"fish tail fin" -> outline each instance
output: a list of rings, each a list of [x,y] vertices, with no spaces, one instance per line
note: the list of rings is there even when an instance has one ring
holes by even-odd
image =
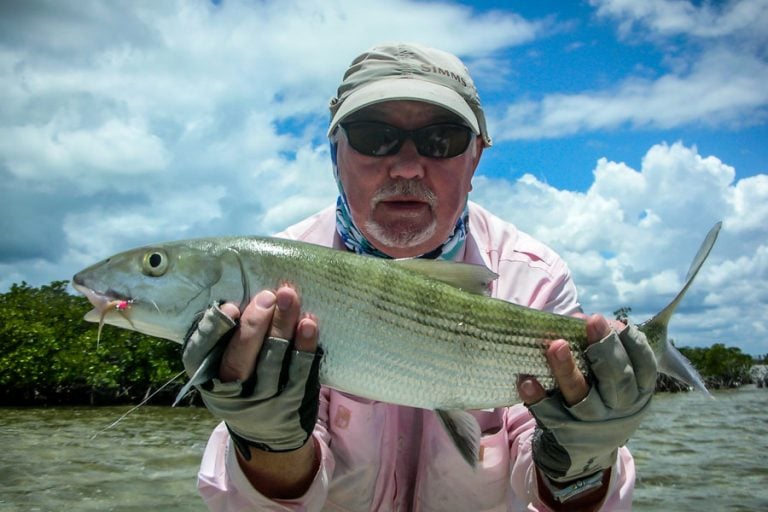
[[[660,314],[638,327],[644,332],[654,350],[659,372],[673,377],[685,383],[689,386],[711,397],[702,378],[699,373],[685,356],[672,344],[667,335],[667,325],[672,312],[668,315]]]
[[[698,251],[690,267],[683,287],[673,300],[660,312],[651,319],[639,326],[640,330],[644,332],[654,350],[660,372],[674,377],[711,397],[699,373],[687,359],[670,342],[667,335],[669,321],[709,254],[718,236],[722,223],[718,222],[710,230]]]
[[[710,398],[713,398],[699,373],[688,359],[671,343],[665,339],[661,355],[658,362],[660,372],[674,377],[686,383],[694,389],[703,393]]]

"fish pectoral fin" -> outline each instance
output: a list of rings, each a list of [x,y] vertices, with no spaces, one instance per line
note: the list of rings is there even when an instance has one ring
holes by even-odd
[[[450,261],[409,258],[394,260],[393,263],[434,280],[442,282],[473,294],[482,295],[489,295],[489,284],[498,278],[497,274],[483,265],[461,263]]]
[[[191,391],[194,386],[200,385],[211,380],[216,377],[223,352],[226,344],[218,343],[210,351],[205,357],[195,372],[189,380],[178,393],[172,405],[174,407]]]
[[[94,308],[87,312],[84,317],[84,320],[88,322],[99,323],[101,319],[101,312],[96,308]]]
[[[481,432],[478,422],[472,414],[466,411],[460,410],[436,410],[437,415],[446,431],[461,455],[470,466],[476,467],[479,457],[479,451]]]
[[[191,390],[194,385],[191,378],[182,388],[177,394],[171,407],[176,407],[187,395]]]

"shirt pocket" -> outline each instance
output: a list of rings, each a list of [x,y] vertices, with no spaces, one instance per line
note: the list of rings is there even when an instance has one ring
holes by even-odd
[[[509,443],[503,421],[503,409],[496,409],[488,411],[472,411],[483,432],[480,448],[480,459],[475,470],[461,457],[453,443],[436,418],[430,420],[430,431],[425,433],[424,453],[416,495],[417,509],[423,511],[506,511],[509,491],[509,462],[510,456]]]
[[[375,499],[376,484],[381,470],[381,455],[386,423],[386,404],[344,394],[333,390],[329,398],[329,414],[328,429],[330,433],[330,445],[335,461],[335,467],[328,495],[328,510],[364,511],[369,509],[371,504]]]

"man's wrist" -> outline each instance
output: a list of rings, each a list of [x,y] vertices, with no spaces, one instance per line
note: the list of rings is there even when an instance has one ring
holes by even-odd
[[[585,512],[592,512],[599,509],[607,494],[612,470],[606,469],[584,477],[569,481],[561,482],[548,478],[537,465],[536,469],[539,497],[554,511]],[[584,480],[591,480],[588,484]]]
[[[553,499],[559,503],[565,503],[599,488],[604,485],[603,481],[605,474],[605,470],[601,470],[593,474],[568,482],[556,482],[552,480],[545,474],[540,472],[544,485],[550,493]]]
[[[321,466],[322,450],[315,438],[311,436],[305,445],[296,450],[285,452],[272,452],[260,450],[256,448],[250,448],[250,457],[247,461],[239,449],[234,450],[237,462],[246,478],[257,492],[270,499],[295,499],[304,495],[312,484]]]
[[[251,449],[255,449],[267,452],[280,453],[287,453],[295,451],[303,447],[312,434],[307,432],[304,438],[298,446],[283,446],[278,448],[266,443],[254,441],[248,439],[242,436],[232,429],[228,422],[225,421],[225,425],[236,448],[247,462],[251,457]]]

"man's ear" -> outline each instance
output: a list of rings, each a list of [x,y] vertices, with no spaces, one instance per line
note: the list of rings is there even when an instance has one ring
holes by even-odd
[[[484,148],[483,139],[479,136],[475,140],[475,144],[476,146],[474,158],[472,164],[472,173],[473,177],[481,158]]]

